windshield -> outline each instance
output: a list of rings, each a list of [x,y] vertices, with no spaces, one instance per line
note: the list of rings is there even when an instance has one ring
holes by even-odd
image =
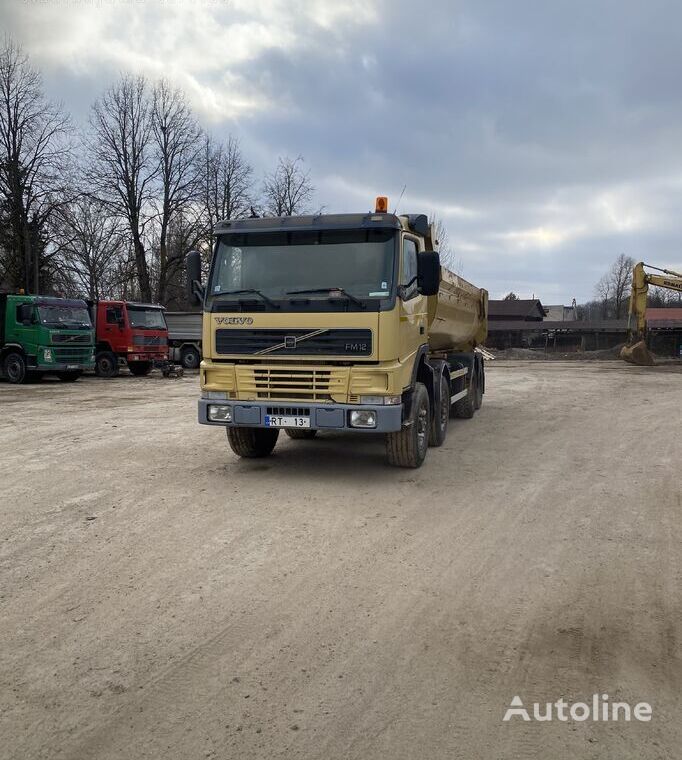
[[[50,327],[65,328],[91,328],[91,320],[87,309],[84,305],[83,307],[60,305],[41,305],[37,307],[39,319],[42,324]]]
[[[232,291],[257,290],[269,299],[329,299],[329,291],[336,291],[331,297],[380,300],[390,298],[393,278],[395,247],[395,230],[377,229],[373,230],[331,230],[296,232],[267,232],[234,234],[221,236],[215,258],[208,297]],[[296,294],[295,291],[315,291],[319,293]]]
[[[162,309],[128,305],[128,317],[131,328],[165,330],[166,324],[163,311]]]

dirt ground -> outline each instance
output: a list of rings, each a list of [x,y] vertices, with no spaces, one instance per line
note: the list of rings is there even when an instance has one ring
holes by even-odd
[[[242,462],[228,451],[223,430],[196,424],[197,377],[84,379],[70,386],[51,381],[20,387],[0,383],[0,757],[22,759],[174,759],[447,760],[678,758],[682,743],[682,637],[681,372],[668,368],[638,368],[616,362],[491,362],[484,406],[473,420],[452,420],[447,442],[417,472],[387,468],[379,439],[328,435],[309,442],[281,438],[273,458]],[[501,721],[514,694],[532,702],[589,700],[594,693],[654,707],[651,723]]]

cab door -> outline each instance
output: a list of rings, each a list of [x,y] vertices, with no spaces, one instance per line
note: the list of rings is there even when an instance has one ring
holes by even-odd
[[[402,246],[400,276],[398,293],[400,302],[400,361],[404,362],[417,351],[420,346],[426,342],[427,306],[427,298],[419,293],[417,281],[417,253],[419,249],[418,239],[408,234],[403,234]]]
[[[107,305],[105,309],[104,332],[104,337],[110,345],[112,349],[115,353],[127,353],[124,329],[125,325],[122,306],[118,305]]]

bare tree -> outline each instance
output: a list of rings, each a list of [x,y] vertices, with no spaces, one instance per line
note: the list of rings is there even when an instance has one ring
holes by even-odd
[[[625,315],[631,287],[632,273],[635,262],[631,257],[620,254],[608,271],[598,282],[595,287],[595,293],[597,300],[601,303],[602,318],[612,317],[620,320]]]
[[[430,222],[432,226],[433,242],[439,252],[441,264],[447,269],[460,275],[461,277],[463,266],[462,261],[456,255],[450,244],[449,235],[448,231],[443,219],[434,214],[430,216]]]
[[[310,172],[303,169],[304,159],[299,155],[295,160],[287,157],[279,158],[278,165],[275,171],[265,177],[262,190],[264,211],[266,215],[279,216],[290,216],[307,212],[315,190],[310,179]]]
[[[220,220],[239,218],[247,215],[253,202],[252,195],[252,168],[243,155],[238,140],[230,135],[225,143],[216,143],[206,135],[202,148],[202,164],[201,191],[204,219],[204,234],[205,248],[210,249],[212,237],[216,225]]]
[[[199,162],[201,151],[201,131],[181,91],[171,87],[166,80],[160,80],[153,89],[152,128],[158,163],[159,196],[154,202],[158,227],[158,260],[156,268],[156,298],[159,303],[165,303],[169,284],[182,270],[184,251],[168,244],[172,226],[181,228],[187,233],[191,205],[197,197],[200,185]],[[177,234],[174,240],[178,242]]]
[[[90,121],[91,131],[88,142],[91,162],[87,169],[88,180],[95,196],[105,204],[111,213],[125,220],[129,231],[133,251],[140,298],[149,301],[153,298],[145,240],[146,227],[151,217],[151,203],[153,195],[153,184],[159,172],[159,164],[153,148],[153,135],[152,104],[149,97],[148,86],[144,77],[123,76],[120,81],[111,87],[92,106]]]
[[[41,285],[47,285],[49,262],[46,252],[48,245],[47,227],[56,209],[64,202],[68,187],[66,180],[70,155],[70,123],[59,106],[45,99],[41,75],[32,66],[20,47],[8,40],[0,52],[0,277],[14,287],[23,286],[27,292],[39,292]]]
[[[102,203],[86,195],[81,195],[78,199],[60,209],[54,235],[61,271],[69,277],[74,294],[86,295],[91,298],[113,297],[119,290],[123,281],[121,263],[126,257],[126,236],[123,222],[116,217],[112,217]]]
[[[630,294],[633,268],[636,262],[630,257],[620,254],[612,266],[609,272],[609,278],[613,303],[614,317],[618,319],[625,315],[626,305]]]
[[[595,295],[597,300],[600,304],[602,318],[604,319],[608,318],[609,312],[609,307],[611,295],[611,284],[608,275],[603,275],[595,286]]]
[[[519,296],[514,292],[509,292],[508,294],[504,296],[502,300],[509,301],[515,301],[519,300]]]

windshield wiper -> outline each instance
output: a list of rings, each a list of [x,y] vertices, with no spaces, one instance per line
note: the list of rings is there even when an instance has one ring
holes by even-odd
[[[229,295],[253,294],[258,296],[266,303],[273,308],[278,309],[281,307],[259,290],[257,289],[241,289],[239,290],[221,291],[221,292],[210,294],[214,297]]]
[[[342,287],[330,287],[328,288],[302,289],[302,290],[287,291],[286,295],[324,294],[327,293],[331,298],[331,293],[338,292],[344,295],[349,300],[364,310],[366,308],[365,304]]]

